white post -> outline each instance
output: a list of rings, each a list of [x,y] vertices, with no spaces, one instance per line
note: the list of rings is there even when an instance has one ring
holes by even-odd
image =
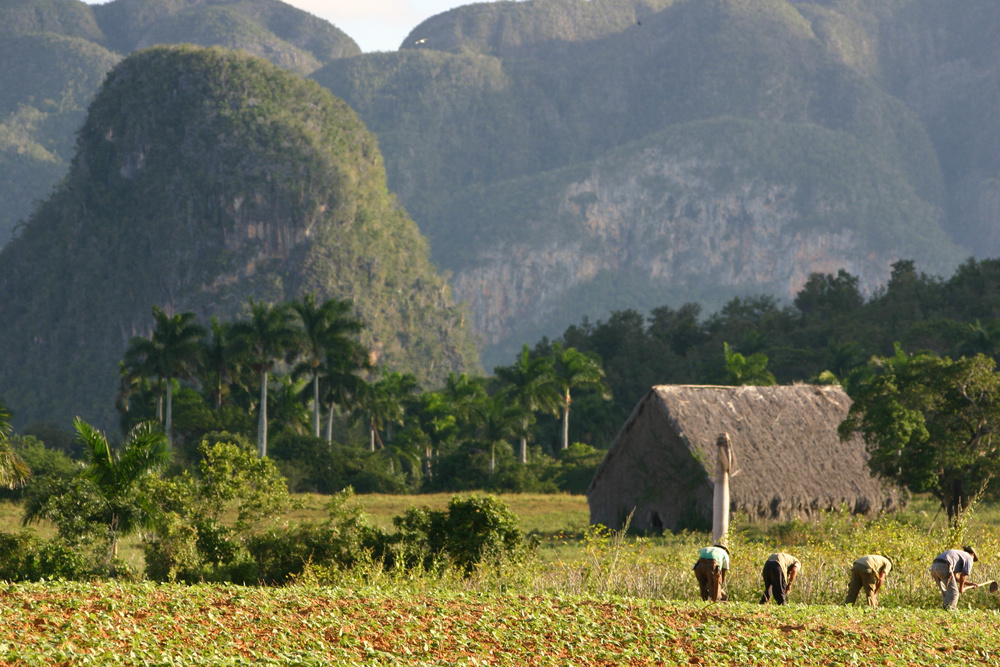
[[[713,504],[713,543],[718,544],[725,542],[729,529],[730,505],[729,479],[734,468],[734,458],[729,433],[721,433],[717,440],[717,457]]]

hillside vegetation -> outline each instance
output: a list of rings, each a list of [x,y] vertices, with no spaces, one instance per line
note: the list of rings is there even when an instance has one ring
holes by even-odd
[[[114,69],[91,106],[79,138],[71,172],[57,190],[36,209],[19,236],[0,253],[0,347],[5,351],[0,376],[6,402],[21,421],[65,421],[77,414],[108,422],[117,383],[116,367],[131,337],[148,332],[150,305],[157,304],[169,311],[193,310],[201,319],[235,317],[250,297],[275,302],[309,291],[323,298],[348,299],[365,326],[361,339],[377,360],[433,383],[453,372],[479,367],[458,310],[451,302],[447,287],[429,263],[426,241],[386,189],[383,166],[375,141],[350,109],[319,86],[258,59],[218,49],[156,47],[131,56]]]
[[[467,5],[433,17],[414,29],[397,52],[333,61],[311,76],[347,101],[380,137],[392,186],[429,237],[436,262],[454,272],[456,294],[471,304],[476,331],[484,335],[487,366],[506,357],[526,338],[554,332],[581,314],[599,318],[614,309],[695,300],[715,308],[734,295],[763,292],[791,299],[811,272],[846,269],[859,276],[866,294],[888,281],[891,263],[908,257],[933,274],[948,274],[964,256],[994,254],[992,224],[992,129],[990,92],[987,73],[998,65],[983,27],[1000,19],[1000,11],[981,3],[944,20],[929,1],[827,3],[778,0],[664,2],[533,0]],[[944,71],[971,70],[960,102],[928,85],[945,86]],[[950,157],[971,151],[974,166]]]
[[[17,0],[0,7],[0,34],[26,41],[6,60],[33,73],[31,86],[0,88],[0,171],[8,179],[1,193],[0,242],[49,190],[72,157],[72,134],[103,71],[128,52],[159,42],[182,41],[245,50],[299,74],[308,74],[354,109],[380,142],[390,186],[428,238],[435,264],[450,272],[456,300],[466,301],[487,368],[504,361],[528,339],[554,334],[583,315],[598,319],[617,309],[697,301],[710,310],[736,295],[764,293],[791,300],[812,272],[850,271],[866,296],[887,283],[896,260],[911,259],[932,275],[947,275],[969,254],[983,259],[1000,253],[1000,123],[997,119],[1000,7],[986,0],[973,0],[954,10],[935,0],[538,0],[474,3],[450,10],[418,24],[395,53],[360,54],[356,44],[335,27],[277,1],[118,0],[93,7],[71,0]],[[63,40],[55,58],[40,55],[53,34]],[[28,99],[13,93],[45,85]]]
[[[360,49],[352,39],[331,24],[276,0],[241,0],[205,3],[194,0],[121,0],[93,6],[77,0],[9,0],[0,6],[0,144],[0,247],[8,241],[15,225],[28,217],[36,200],[43,199],[66,172],[73,155],[74,134],[84,120],[86,108],[107,73],[125,54],[159,43],[185,43],[241,49],[304,75],[334,58],[360,54]]]

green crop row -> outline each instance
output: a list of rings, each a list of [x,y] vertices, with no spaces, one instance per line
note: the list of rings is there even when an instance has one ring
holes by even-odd
[[[876,610],[794,604],[767,608],[741,603],[718,605],[609,596],[537,595],[428,587],[427,580],[376,580],[360,587],[313,587],[258,588],[132,584],[24,584],[0,588],[0,660],[7,664],[208,664],[391,665],[651,665],[655,664],[870,665],[1000,664],[994,652],[1000,641],[996,612],[974,611],[951,616],[940,610],[886,609]]]

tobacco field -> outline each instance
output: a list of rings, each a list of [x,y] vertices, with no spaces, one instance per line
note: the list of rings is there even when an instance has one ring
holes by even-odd
[[[647,537],[594,529],[582,533],[532,530],[533,550],[527,560],[481,568],[470,575],[457,571],[385,570],[370,562],[344,571],[310,566],[291,586],[261,586],[156,584],[136,578],[126,581],[0,583],[0,665],[232,665],[241,664],[328,665],[1000,665],[1000,597],[983,589],[966,591],[956,613],[945,612],[926,570],[935,554],[955,541],[975,543],[981,555],[972,579],[983,581],[1000,575],[1000,534],[996,509],[985,505],[957,533],[926,502],[917,501],[904,513],[868,519],[834,511],[813,521],[763,525],[737,517],[729,540],[733,556],[728,586],[730,603],[701,603],[691,569],[699,549],[710,537],[699,532]],[[895,563],[876,609],[842,606],[851,560],[865,553],[888,553]],[[759,605],[760,566],[768,553],[779,550],[795,554],[804,563],[785,607]],[[565,519],[543,518],[544,525],[570,524],[577,513],[560,506],[545,511],[567,512]]]
[[[868,609],[815,605],[759,606],[747,603],[712,605],[690,602],[606,597],[427,590],[399,581],[393,585],[362,588],[295,586],[275,589],[216,586],[52,583],[12,585],[0,589],[0,660],[11,665],[60,664],[157,664],[442,665],[891,665],[1000,664],[1000,615],[995,611],[974,610],[951,615],[930,609]]]

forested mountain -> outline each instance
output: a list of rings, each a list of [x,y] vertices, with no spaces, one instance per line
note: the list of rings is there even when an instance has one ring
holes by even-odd
[[[73,154],[73,135],[83,122],[86,106],[113,65],[132,51],[161,43],[187,43],[240,49],[265,58],[282,67],[304,75],[333,59],[361,53],[356,43],[335,26],[276,0],[120,0],[92,7],[78,0],[0,0],[0,246],[9,240],[14,225],[28,216],[35,200],[44,198],[66,171]]]
[[[22,423],[41,420],[64,422],[76,414],[110,423],[121,357],[132,336],[149,334],[152,304],[170,312],[193,311],[203,320],[239,317],[250,297],[275,302],[313,291],[320,298],[348,299],[365,325],[361,340],[379,363],[412,373],[431,386],[453,371],[477,370],[478,363],[459,310],[452,304],[447,286],[429,262],[426,240],[387,190],[382,160],[374,138],[346,105],[316,84],[251,56],[228,50],[184,46],[151,48],[128,57],[112,70],[90,107],[78,139],[70,173],[50,197],[40,203],[18,236],[0,252],[0,382],[4,400]]]
[[[892,261],[910,257],[924,270],[946,275],[963,256],[1000,253],[1000,243],[992,243],[991,182],[999,173],[985,144],[975,167],[950,163],[954,138],[972,142],[947,121],[940,125],[915,91],[950,67],[978,72],[979,83],[1000,64],[986,26],[1000,22],[1000,6],[973,2],[967,10],[980,20],[946,18],[967,9],[928,0],[813,2],[782,0],[675,0],[667,3],[620,0],[531,0],[470,5],[435,16],[413,30],[399,52],[334,61],[311,75],[351,105],[379,137],[393,187],[429,237],[436,262],[452,271],[457,296],[471,303],[477,329],[487,336],[486,363],[506,358],[519,343],[559,329],[584,313],[595,317],[622,306],[644,308],[695,300],[715,308],[735,294],[768,293],[789,300],[813,271],[850,270],[867,293],[888,279]],[[979,126],[988,133],[997,103],[982,99],[975,113],[952,101],[954,112],[992,116]]]
[[[88,86],[121,55],[159,41],[186,41],[245,49],[317,81],[347,103],[378,138],[390,185],[430,241],[433,261],[450,274],[456,298],[468,302],[487,368],[507,362],[522,343],[557,333],[586,314],[595,319],[621,308],[645,309],[697,300],[710,312],[735,295],[767,293],[789,301],[813,272],[850,271],[865,295],[888,281],[893,261],[912,258],[921,271],[947,276],[963,258],[1000,256],[1000,5],[992,0],[947,3],[942,0],[529,0],[469,4],[435,16],[415,28],[395,53],[361,54],[352,40],[332,26],[280,3],[261,0],[118,0],[92,8],[74,0],[0,0],[0,50],[12,35],[26,42],[5,52],[3,62],[21,63],[44,38],[55,72],[32,80],[46,90],[11,96],[29,85],[0,86],[0,201],[0,238],[49,188],[71,156],[69,134],[82,117]]]

